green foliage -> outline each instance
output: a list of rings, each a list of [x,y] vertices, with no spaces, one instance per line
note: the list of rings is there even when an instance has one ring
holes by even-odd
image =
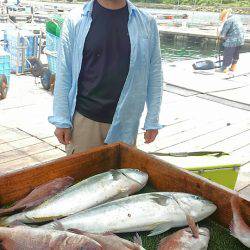
[[[172,5],[192,5],[211,6],[222,5],[233,6],[246,7],[250,7],[250,1],[248,0],[133,0],[133,2],[150,3],[160,3]]]

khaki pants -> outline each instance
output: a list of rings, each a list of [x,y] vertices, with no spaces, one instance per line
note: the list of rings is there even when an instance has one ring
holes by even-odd
[[[71,143],[65,147],[67,155],[71,155],[71,154],[85,151],[91,148],[99,146],[104,145],[104,141],[106,137],[110,127],[110,124],[98,122],[89,119],[76,112],[74,116],[73,123],[73,128],[72,132]]]

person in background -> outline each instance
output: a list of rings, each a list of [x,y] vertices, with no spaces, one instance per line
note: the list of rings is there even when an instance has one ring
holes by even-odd
[[[55,134],[61,144],[66,145],[66,151],[68,155],[86,150],[93,147],[121,141],[131,145],[135,145],[141,116],[146,102],[147,106],[147,113],[144,125],[144,135],[145,143],[150,143],[154,141],[160,128],[159,117],[163,87],[163,83],[159,35],[156,22],[153,17],[134,6],[130,1],[122,0],[92,0],[80,8],[72,11],[64,22],[61,35],[61,40],[58,52],[58,60],[54,93],[53,116],[49,117],[49,122],[56,126]]]
[[[240,20],[236,16],[232,15],[232,10],[230,9],[226,9],[221,12],[220,17],[221,22],[222,20],[223,26],[219,35],[220,38],[223,42],[223,62],[222,67],[217,71],[227,73],[229,69],[231,71],[236,71],[236,66],[239,59],[239,55],[241,46],[244,45],[244,30],[243,25]]]

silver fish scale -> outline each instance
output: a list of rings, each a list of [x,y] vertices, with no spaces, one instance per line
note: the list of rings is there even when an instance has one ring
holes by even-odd
[[[20,213],[12,216],[6,219],[5,223],[8,224],[16,220],[28,223],[34,222],[47,221],[56,218],[61,218],[100,204],[112,199],[118,198],[119,195],[127,195],[135,192],[141,189],[147,183],[147,174],[133,169],[121,169],[117,171],[114,170],[94,176],[72,186],[41,204],[41,205],[29,211]],[[127,177],[126,175],[131,176],[134,178]]]
[[[158,226],[164,224],[169,224],[169,227],[185,226],[187,223],[185,214],[183,208],[191,214],[196,221],[200,220],[208,216],[215,210],[215,206],[211,204],[208,200],[207,203],[202,199],[192,195],[183,193],[176,193],[158,192],[156,193],[144,194],[136,195],[111,202],[95,207],[60,220],[64,228],[68,229],[71,228],[76,228],[85,231],[100,233],[110,231],[117,233],[143,231],[152,230]],[[53,227],[53,223],[51,224],[45,225],[45,227]],[[175,202],[178,198],[179,203]]]

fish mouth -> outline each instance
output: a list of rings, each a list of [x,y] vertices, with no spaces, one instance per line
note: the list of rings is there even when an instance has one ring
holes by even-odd
[[[148,180],[148,174],[137,169],[119,169],[118,171],[122,174],[127,178],[133,181],[138,184],[142,187],[144,187],[146,184]]]
[[[214,213],[216,211],[217,207],[215,204],[209,202],[208,204],[208,202],[202,206],[200,210],[200,216],[197,217],[199,217],[198,221],[202,220],[208,217]]]
[[[200,228],[199,229],[199,234],[203,236],[209,237],[210,235],[210,233],[208,229],[203,227],[202,227]]]
[[[204,205],[203,210],[205,211],[210,215],[214,213],[217,209],[217,206],[212,202],[208,200],[204,200]]]

